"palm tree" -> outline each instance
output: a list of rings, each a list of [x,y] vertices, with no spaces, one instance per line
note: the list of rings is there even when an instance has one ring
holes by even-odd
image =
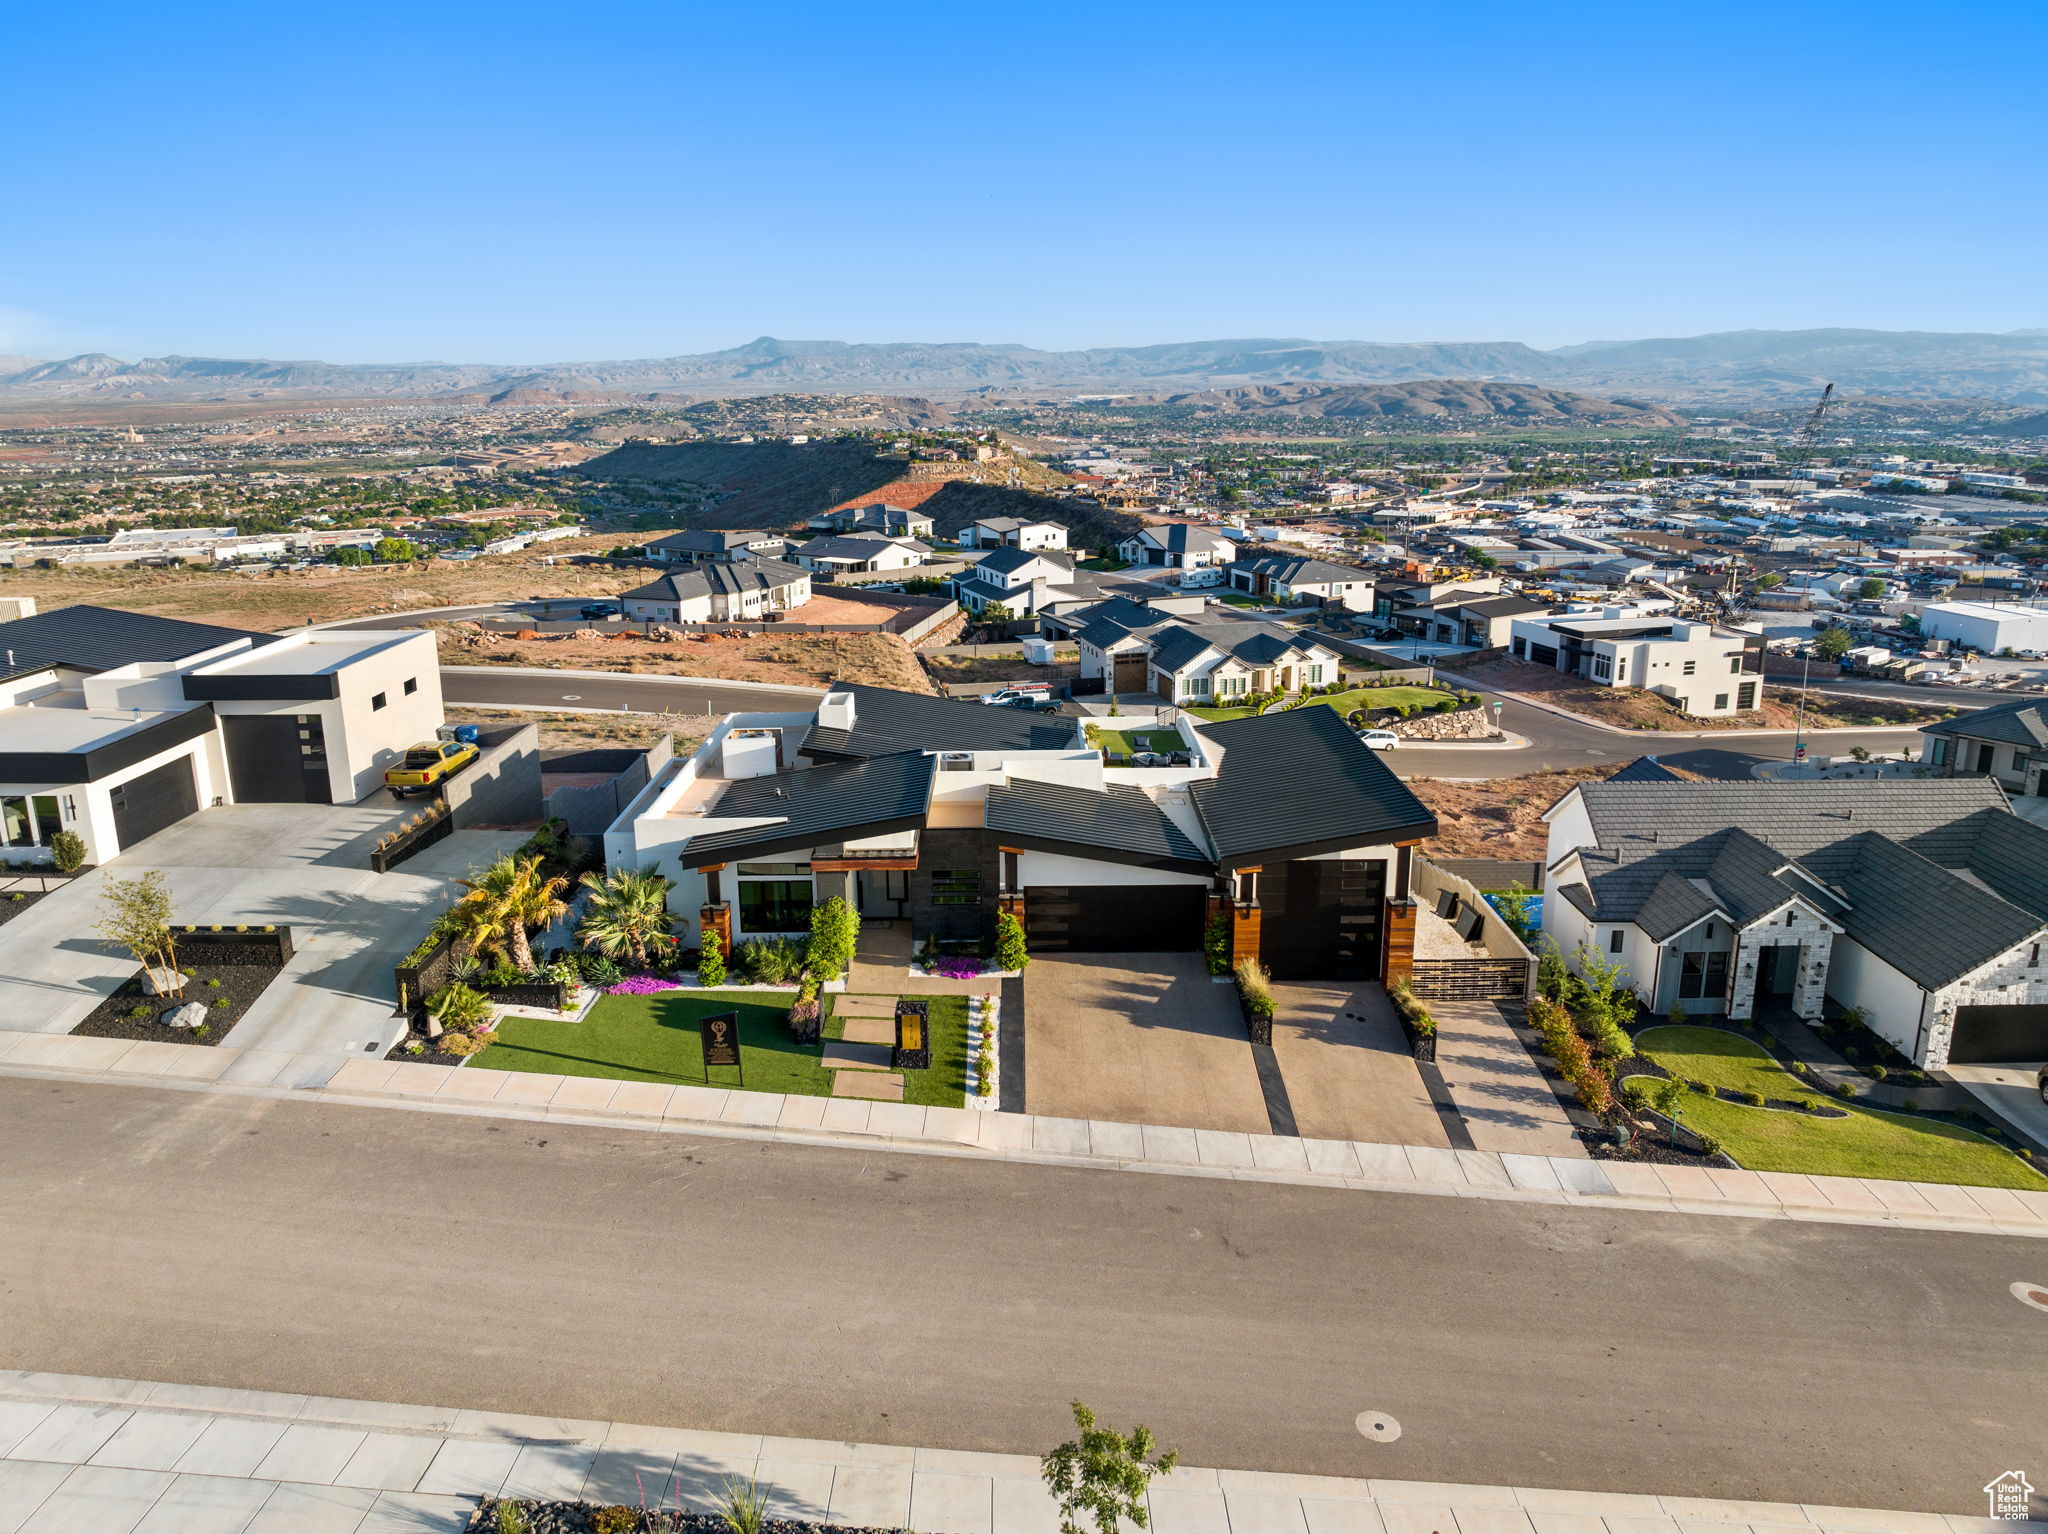
[[[590,893],[576,934],[579,944],[615,959],[625,954],[637,967],[647,964],[649,943],[667,935],[671,923],[666,904],[670,881],[661,875],[645,870],[614,869],[601,876],[589,871],[579,881]]]
[[[559,898],[568,881],[560,876],[543,879],[538,872],[542,859],[538,853],[521,860],[506,853],[474,880],[456,880],[471,892],[456,908],[473,902],[490,912],[489,923],[503,938],[514,966],[527,973],[535,968],[528,932],[547,927],[567,913],[567,905]]]

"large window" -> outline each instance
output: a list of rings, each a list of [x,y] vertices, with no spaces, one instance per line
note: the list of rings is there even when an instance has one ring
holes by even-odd
[[[61,828],[57,798],[52,795],[0,797],[0,846],[19,847],[48,844]]]
[[[744,871],[739,881],[740,928],[747,934],[805,932],[809,926],[813,901],[813,887],[810,879],[759,879],[744,877]]]
[[[1718,998],[1726,992],[1728,954],[1724,951],[1710,952],[1687,952],[1682,954],[1678,993],[1680,998],[1690,1000]]]

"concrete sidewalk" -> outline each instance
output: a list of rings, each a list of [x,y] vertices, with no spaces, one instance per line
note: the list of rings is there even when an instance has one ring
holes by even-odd
[[[1057,1534],[1057,1514],[1033,1457],[761,1436],[18,1371],[0,1374],[0,1534],[458,1534],[485,1495],[711,1509],[727,1479],[758,1482],[774,1516],[938,1534]],[[1147,1506],[1154,1534],[1870,1534],[2044,1534],[2048,1525],[1975,1516],[1597,1492],[1347,1478],[1181,1467],[1152,1486]]]
[[[1433,1001],[1427,1005],[1438,1023],[1436,1063],[1478,1150],[1583,1159],[1588,1155],[1558,1097],[1500,1005],[1487,1001]]]

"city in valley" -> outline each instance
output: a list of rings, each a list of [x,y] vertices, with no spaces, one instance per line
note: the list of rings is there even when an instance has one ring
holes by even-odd
[[[13,122],[42,231],[0,277],[0,1383],[0,1534],[1753,1534],[1974,1534],[2048,1519],[2048,336],[2023,307],[2030,101],[1986,98],[1884,15],[1853,37],[1789,16],[1759,53],[1711,14],[1432,17],[1309,5],[1282,19],[1007,16],[717,15],[629,5],[597,41],[525,10],[342,32],[299,18],[38,22]],[[1920,138],[1844,135],[1853,79],[1918,78]],[[1302,88],[1302,43],[1372,76],[1356,103]],[[1697,196],[1705,166],[1778,169],[1762,202]],[[1972,26],[2020,50],[2040,18],[1971,0]],[[1779,187],[1806,142],[1821,187]],[[919,96],[863,87],[916,64]]]

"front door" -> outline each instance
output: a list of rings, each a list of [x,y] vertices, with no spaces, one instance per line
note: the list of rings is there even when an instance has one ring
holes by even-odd
[[[906,905],[909,895],[909,872],[900,870],[864,870],[858,873],[858,909],[861,917],[871,919],[902,919],[906,914]]]

